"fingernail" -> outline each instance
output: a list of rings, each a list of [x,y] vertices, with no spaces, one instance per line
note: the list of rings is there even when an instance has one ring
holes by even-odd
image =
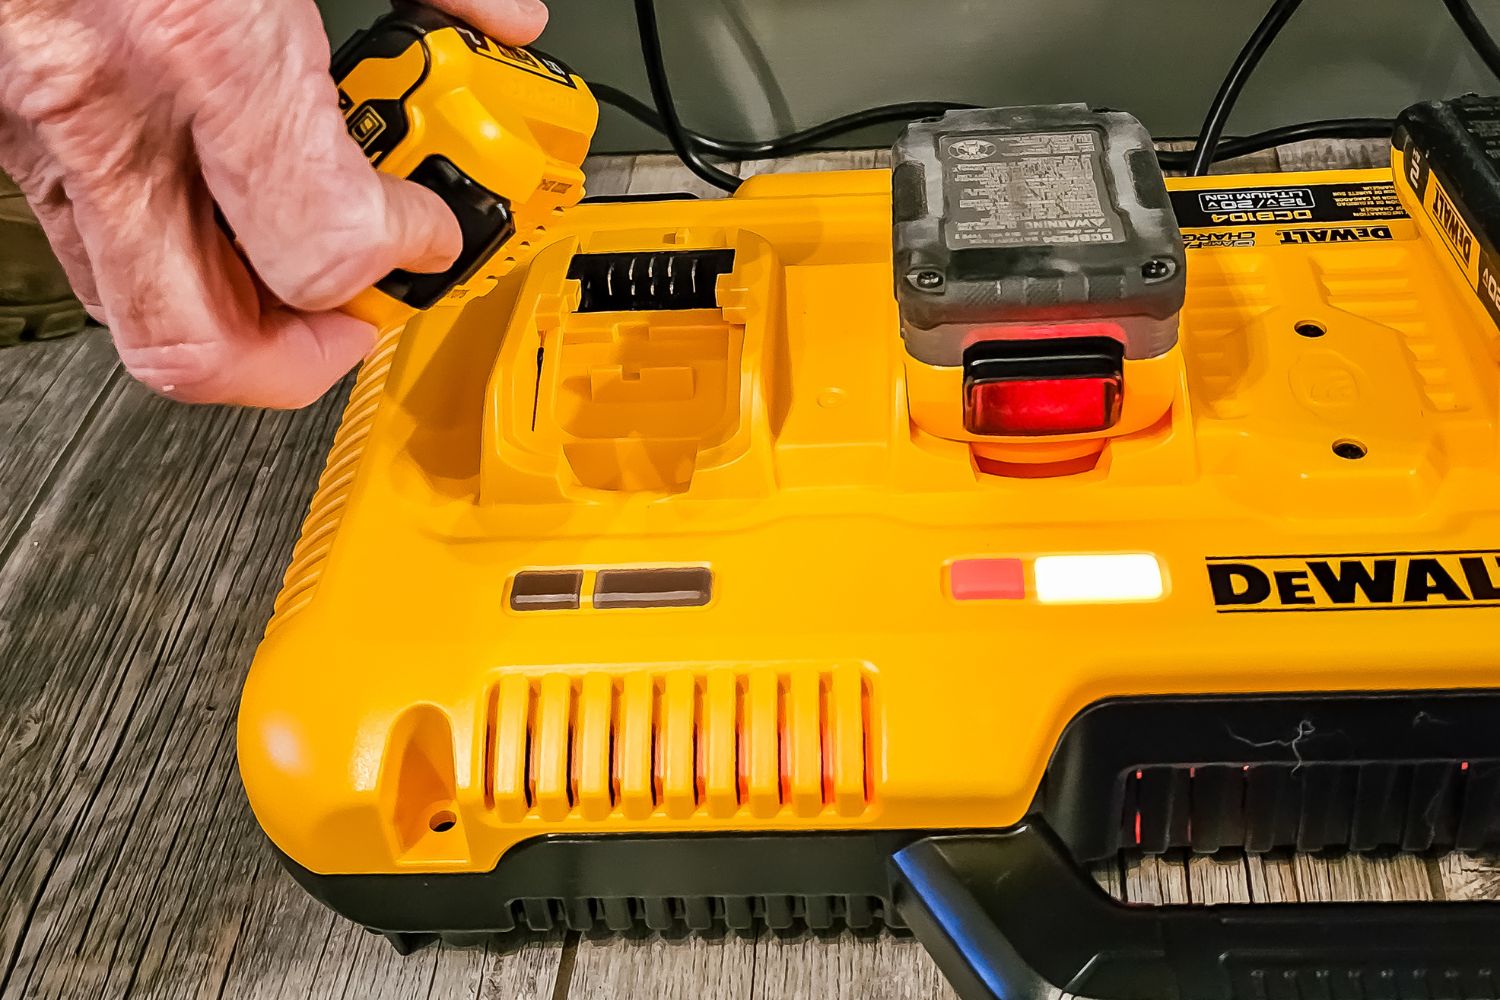
[[[544,27],[549,17],[550,12],[543,0],[510,0],[511,4],[516,11],[529,19],[540,21],[537,28],[538,32]]]

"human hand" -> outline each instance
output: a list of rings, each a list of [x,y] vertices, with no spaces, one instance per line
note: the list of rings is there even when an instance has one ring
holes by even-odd
[[[81,301],[94,318],[110,327],[126,370],[155,391],[182,401],[294,407],[313,402],[373,346],[374,328],[334,310],[395,268],[437,272],[449,266],[462,246],[458,224],[439,197],[416,185],[374,171],[346,132],[329,69],[330,48],[312,0],[0,0],[0,163],[30,200]],[[541,31],[548,14],[541,0],[432,0],[438,6],[503,42],[525,45]],[[216,204],[238,240],[238,251],[214,220]]]

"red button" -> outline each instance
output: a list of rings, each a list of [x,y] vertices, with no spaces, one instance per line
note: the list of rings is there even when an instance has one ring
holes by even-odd
[[[1119,418],[1123,391],[1124,349],[1121,341],[1109,337],[1079,336],[1044,340],[991,340],[972,343],[963,354],[963,404],[966,429],[974,434],[990,436],[1020,436],[1098,432],[1112,427]]]
[[[1121,380],[1117,377],[1073,377],[1057,379],[1011,380],[974,383],[968,389],[967,427],[973,433],[991,435],[1035,435],[1100,431],[1112,426],[1118,416]]]
[[[954,560],[949,567],[949,584],[952,597],[956,600],[1019,600],[1025,597],[1024,569],[1022,560],[1013,558],[979,558]]]

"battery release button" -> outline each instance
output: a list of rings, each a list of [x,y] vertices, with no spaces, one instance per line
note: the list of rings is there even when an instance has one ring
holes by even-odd
[[[437,193],[457,218],[462,236],[462,248],[453,265],[445,271],[434,274],[421,274],[403,270],[394,271],[375,285],[378,289],[416,309],[427,309],[443,298],[449,291],[469,280],[516,231],[508,200],[481,186],[444,156],[428,156],[407,179]]]
[[[1099,432],[1113,426],[1118,421],[1123,398],[1123,343],[1108,337],[980,341],[967,348],[963,357],[964,424],[969,432],[989,436],[1029,436]]]

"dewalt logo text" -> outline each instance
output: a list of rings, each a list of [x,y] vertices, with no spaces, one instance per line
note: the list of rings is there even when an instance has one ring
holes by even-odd
[[[1474,237],[1459,214],[1457,209],[1440,187],[1435,187],[1431,215],[1434,221],[1461,260],[1467,262],[1471,259],[1474,248]]]
[[[1276,231],[1280,244],[1322,244],[1389,240],[1393,240],[1393,232],[1389,226],[1368,226],[1284,229]]]
[[[1500,607],[1500,550],[1450,552],[1396,552],[1390,553],[1208,558],[1207,570],[1215,608],[1221,613],[1318,612]]]

